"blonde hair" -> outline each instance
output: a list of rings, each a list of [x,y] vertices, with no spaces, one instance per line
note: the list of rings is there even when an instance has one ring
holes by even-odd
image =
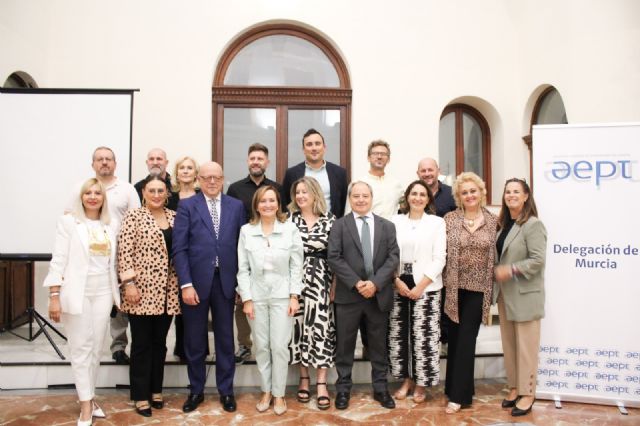
[[[199,166],[197,162],[192,157],[188,156],[183,157],[178,159],[175,164],[173,172],[172,180],[171,185],[171,191],[175,192],[179,192],[181,188],[178,179],[178,170],[182,163],[188,160],[192,162],[194,166],[195,170],[194,181],[194,189],[199,186],[198,179],[197,179],[199,172]]]
[[[487,192],[485,183],[478,175],[472,172],[461,172],[456,178],[454,182],[452,187],[452,191],[455,203],[458,208],[462,209],[463,205],[459,195],[460,187],[463,183],[471,182],[475,184],[480,190],[481,194],[480,206],[485,208],[486,204],[486,196]]]
[[[100,181],[94,177],[92,177],[83,183],[80,189],[78,197],[74,201],[73,207],[70,213],[77,219],[84,221],[88,220],[82,201],[83,196],[92,186],[97,185],[99,188],[103,196],[103,203],[100,209],[100,215],[99,220],[104,224],[109,224],[111,220],[108,207],[106,189]]]
[[[291,213],[301,211],[295,199],[295,193],[299,184],[304,184],[306,187],[308,192],[315,198],[312,206],[312,210],[314,214],[319,216],[325,214],[327,211],[327,207],[323,192],[319,184],[315,178],[305,176],[295,181],[291,187],[290,193],[291,201],[287,207]]]
[[[281,200],[279,191],[275,187],[271,185],[265,185],[258,188],[253,197],[251,207],[251,218],[249,223],[253,225],[260,223],[260,214],[257,208],[261,198],[263,197],[266,192],[270,190],[274,192],[275,194],[278,206],[278,209],[276,213],[276,218],[279,222],[284,223],[287,218],[287,214],[281,211]]]

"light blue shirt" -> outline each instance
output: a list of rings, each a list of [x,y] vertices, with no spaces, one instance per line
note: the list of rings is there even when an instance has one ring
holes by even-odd
[[[272,233],[268,236],[263,233],[261,223],[253,225],[249,223],[242,226],[238,246],[238,272],[237,277],[238,285],[237,290],[243,302],[248,300],[261,301],[278,298],[287,298],[292,294],[300,295],[303,287],[302,277],[303,267],[303,243],[297,226],[289,221],[282,223],[276,220]]]
[[[324,195],[327,207],[330,211],[331,203],[330,184],[326,168],[326,160],[323,164],[319,169],[314,169],[308,165],[305,161],[305,176],[312,177],[317,180]]]

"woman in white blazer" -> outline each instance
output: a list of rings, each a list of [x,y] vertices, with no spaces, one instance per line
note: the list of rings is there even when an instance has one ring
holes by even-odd
[[[263,394],[255,408],[260,412],[267,411],[274,397],[274,413],[280,415],[288,410],[284,397],[288,371],[289,353],[288,347],[293,325],[293,317],[299,308],[298,298],[302,290],[303,243],[297,227],[281,211],[279,191],[270,184],[259,188],[254,195],[252,202],[252,217],[249,223],[242,226],[238,245],[238,291],[243,303],[243,311],[248,317],[251,326],[253,340],[256,350],[256,361],[261,378],[261,387]]]
[[[440,299],[440,291],[443,286],[441,274],[446,261],[446,228],[444,220],[436,215],[434,199],[425,181],[417,180],[410,184],[405,191],[403,213],[392,217],[392,221],[395,225],[398,244],[400,249],[400,264],[394,283],[394,304],[390,315],[389,330],[389,356],[392,376],[398,379],[404,379],[402,386],[396,391],[394,398],[402,400],[413,390],[413,401],[419,403],[426,399],[425,387],[438,385],[439,379]]]
[[[49,288],[49,317],[56,322],[62,321],[67,334],[71,365],[81,408],[78,425],[90,425],[93,417],[105,417],[104,413],[95,402],[95,386],[101,351],[106,334],[110,311],[114,303],[119,306],[120,301],[115,267],[116,245],[116,237],[111,227],[107,204],[105,187],[96,179],[92,178],[83,183],[71,213],[64,215],[58,220],[56,238],[48,275],[45,277],[44,286]]]

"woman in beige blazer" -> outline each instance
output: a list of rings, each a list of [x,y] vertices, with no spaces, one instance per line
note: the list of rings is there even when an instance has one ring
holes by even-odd
[[[544,271],[546,251],[547,235],[544,225],[537,217],[537,209],[528,184],[522,179],[513,178],[506,181],[503,196],[496,246],[496,257],[494,299],[498,304],[505,367],[508,381],[509,393],[502,403],[502,408],[511,408],[512,416],[521,416],[529,413],[535,400],[540,334],[540,319],[544,317]]]
[[[78,425],[90,425],[93,417],[105,417],[104,413],[94,401],[97,372],[100,362],[100,356],[109,320],[109,314],[114,303],[118,306],[120,301],[115,268],[115,251],[116,239],[110,224],[105,188],[97,179],[91,178],[82,185],[71,212],[63,216],[58,220],[55,244],[48,274],[44,281],[44,286],[49,288],[49,316],[54,322],[62,321],[67,334],[70,360],[81,409]]]
[[[143,207],[128,211],[118,235],[118,268],[122,286],[123,299],[122,311],[129,314],[131,333],[130,393],[138,414],[147,417],[152,416],[151,407],[158,409],[163,408],[162,386],[166,353],[166,338],[173,316],[180,313],[178,296],[177,277],[170,257],[172,230],[175,216],[175,212],[165,207],[169,194],[166,182],[157,176],[150,176],[144,180],[142,189]]]

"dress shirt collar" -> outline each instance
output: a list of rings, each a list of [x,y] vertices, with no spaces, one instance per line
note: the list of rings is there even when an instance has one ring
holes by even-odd
[[[323,171],[321,170],[326,169],[326,164],[327,164],[326,160],[323,160],[323,164],[318,168],[314,168],[311,166],[305,161],[305,165],[306,169],[318,172],[319,171]]]
[[[219,204],[221,199],[221,193],[218,194],[216,198],[212,198],[203,193],[203,194],[208,205],[209,205],[211,200]]]
[[[374,216],[372,212],[370,210],[367,214],[363,215],[361,215],[355,212],[353,212],[354,218],[356,220],[358,220],[359,217],[363,216],[367,218],[367,223],[373,224]]]

